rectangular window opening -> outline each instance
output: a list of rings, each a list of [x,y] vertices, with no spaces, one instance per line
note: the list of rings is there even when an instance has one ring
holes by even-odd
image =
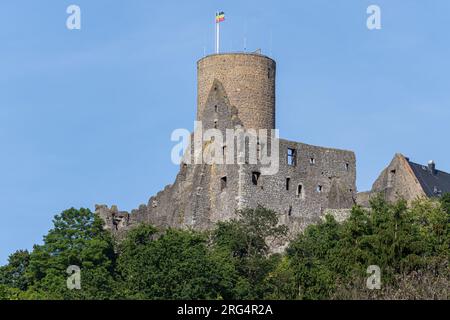
[[[286,190],[289,191],[290,189],[290,181],[291,179],[290,178],[286,178]]]
[[[288,148],[287,157],[287,161],[289,166],[296,166],[297,162],[297,153],[296,149]]]
[[[259,172],[252,172],[252,181],[253,185],[257,186],[258,185],[261,173]]]
[[[303,187],[300,183],[297,187],[297,197],[299,198],[303,198]]]

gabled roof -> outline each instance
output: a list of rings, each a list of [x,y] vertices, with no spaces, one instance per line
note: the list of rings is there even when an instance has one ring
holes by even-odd
[[[433,170],[428,166],[414,163],[408,160],[408,162],[415,175],[422,187],[424,191],[428,197],[439,197],[446,193],[450,193],[450,174],[439,170]]]

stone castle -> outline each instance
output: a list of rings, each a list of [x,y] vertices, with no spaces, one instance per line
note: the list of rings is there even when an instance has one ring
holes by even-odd
[[[367,203],[373,193],[356,194],[356,160],[354,152],[309,145],[299,142],[279,139],[279,169],[276,175],[262,175],[261,165],[245,162],[241,164],[192,164],[182,163],[175,182],[150,199],[147,205],[142,205],[131,213],[119,211],[115,206],[110,208],[103,205],[96,206],[96,211],[106,223],[106,227],[115,233],[122,233],[139,224],[146,223],[159,227],[188,228],[207,230],[219,221],[225,221],[236,217],[236,210],[263,206],[278,213],[280,222],[287,225],[293,234],[300,232],[307,226],[322,220],[325,214],[332,214],[340,221],[344,220],[357,202]],[[264,129],[270,130],[275,129],[276,103],[275,89],[276,79],[276,62],[270,58],[256,53],[231,53],[206,56],[198,62],[198,92],[197,121],[201,121],[204,129],[217,129],[225,133],[226,129],[238,128],[259,130]],[[393,185],[392,179],[388,188],[379,187],[379,189],[392,189]],[[235,146],[223,145],[224,154],[226,149]]]

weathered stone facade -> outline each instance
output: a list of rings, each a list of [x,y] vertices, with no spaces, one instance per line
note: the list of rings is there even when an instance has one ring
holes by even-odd
[[[263,129],[271,129],[275,128],[275,87],[276,63],[271,59],[258,54],[221,54],[206,57],[200,60],[197,65],[198,79],[198,95],[197,120],[203,120],[206,107],[211,93],[211,89],[215,88],[214,83],[219,81],[228,100],[229,105],[235,107],[244,128]]]
[[[396,154],[389,165],[383,170],[373,185],[371,191],[357,194],[357,203],[362,206],[368,207],[371,198],[381,195],[388,202],[394,202],[403,199],[410,203],[415,200],[427,197],[438,197],[450,191],[450,174],[436,170],[434,161],[430,161],[428,165],[422,165],[411,162],[410,159],[400,154]]]
[[[279,169],[275,175],[261,175],[263,165],[246,161],[240,164],[182,164],[175,182],[150,199],[147,205],[143,205],[129,214],[115,209],[111,210],[104,206],[97,206],[97,212],[106,222],[106,227],[115,232],[125,231],[141,223],[147,223],[162,227],[192,228],[201,230],[210,229],[217,221],[224,221],[236,217],[236,210],[260,205],[273,210],[279,214],[281,223],[288,225],[291,232],[296,233],[302,230],[308,225],[320,221],[326,213],[331,213],[341,220],[345,218],[356,200],[356,161],[354,152],[313,146],[297,142],[279,139]],[[198,62],[198,101],[197,120],[202,122],[204,130],[214,128],[226,135],[226,129],[242,128],[247,129],[266,129],[270,130],[275,128],[275,86],[276,64],[272,59],[258,54],[222,54],[205,57]],[[269,138],[266,145],[258,145],[266,151],[272,142]],[[227,143],[223,145],[225,149],[238,147]]]

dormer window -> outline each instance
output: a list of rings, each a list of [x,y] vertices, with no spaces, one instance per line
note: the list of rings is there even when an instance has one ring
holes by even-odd
[[[434,186],[433,194],[434,192],[434,194],[439,196],[442,195],[442,191],[436,186]]]

